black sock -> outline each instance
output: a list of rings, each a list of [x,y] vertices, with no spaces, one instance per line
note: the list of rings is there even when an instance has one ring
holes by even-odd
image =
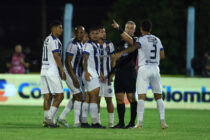
[[[117,108],[119,121],[120,124],[124,125],[124,121],[125,109],[125,104],[117,104]]]
[[[130,109],[131,115],[130,124],[135,124],[136,117],[137,113],[137,101],[133,101],[135,102],[130,103],[131,107]]]

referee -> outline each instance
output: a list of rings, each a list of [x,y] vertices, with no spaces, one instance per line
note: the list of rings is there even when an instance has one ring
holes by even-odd
[[[136,63],[138,51],[137,50],[129,54],[125,54],[118,59],[115,66],[114,71],[115,75],[114,86],[115,93],[117,104],[117,109],[119,121],[119,123],[113,127],[116,128],[134,128],[135,126],[136,115],[137,103],[135,96],[136,88],[136,79],[137,75],[135,65],[136,67]],[[130,35],[133,39],[135,42],[136,38],[134,34],[136,28],[136,24],[132,21],[128,21],[125,25],[125,32]],[[124,121],[125,110],[125,106],[124,99],[126,93],[127,97],[130,104],[130,121],[129,123],[126,127]],[[116,52],[119,52],[131,46],[128,43],[123,40],[122,39],[116,49]]]

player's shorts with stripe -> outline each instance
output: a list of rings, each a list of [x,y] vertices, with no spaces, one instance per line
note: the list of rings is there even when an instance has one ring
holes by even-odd
[[[100,90],[99,95],[99,96],[108,97],[113,97],[113,88],[111,83],[107,81],[109,80],[107,79],[105,83],[103,83],[101,82]]]
[[[120,93],[136,93],[136,80],[137,74],[135,69],[133,68],[129,68],[127,69],[123,69],[117,70],[116,74],[115,75],[114,86],[115,94]]]
[[[70,93],[74,94],[72,95],[77,94],[82,92],[82,87],[81,88],[77,88],[74,86],[72,78],[70,76],[67,71],[65,71],[66,75],[66,83],[69,89],[70,89]],[[79,76],[77,79],[78,79],[80,86],[83,86],[82,84],[82,80]]]
[[[41,76],[41,93],[44,94],[50,93],[54,95],[56,93],[63,93],[64,91],[61,78],[59,77],[61,76]]]
[[[146,65],[139,67],[138,73],[136,87],[137,85],[137,90],[138,94],[146,94],[148,90],[149,85],[150,85],[153,93],[157,93],[162,94],[161,80],[159,71],[159,67],[155,65]]]

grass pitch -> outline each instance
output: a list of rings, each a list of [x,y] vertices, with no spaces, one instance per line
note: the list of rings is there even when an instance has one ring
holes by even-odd
[[[179,139],[188,140],[210,140],[210,110],[166,110],[166,119],[169,129],[163,131],[160,127],[159,115],[157,109],[145,109],[143,128],[142,130],[134,129],[127,130],[125,129],[93,129],[71,128],[67,129],[62,127],[60,128],[42,128],[43,114],[42,106],[0,106],[0,140],[66,140],[64,139],[73,140],[114,140],[112,139],[121,140],[142,140],[146,139],[159,140],[165,139],[170,140],[181,140]],[[101,120],[103,125],[108,125],[108,115],[106,109],[102,107],[101,112]],[[71,126],[73,126],[74,119],[73,118],[73,111],[66,117]],[[130,111],[128,107],[126,110],[125,122],[127,124],[130,118]],[[117,122],[117,113],[115,108],[115,125]],[[59,114],[60,114],[64,107],[59,108]],[[89,121],[90,123],[90,116]]]

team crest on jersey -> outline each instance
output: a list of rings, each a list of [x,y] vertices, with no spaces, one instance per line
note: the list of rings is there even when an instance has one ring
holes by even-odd
[[[110,52],[110,48],[108,44],[105,49],[106,52]]]
[[[108,90],[109,95],[110,94],[112,93],[112,89],[110,87]]]

